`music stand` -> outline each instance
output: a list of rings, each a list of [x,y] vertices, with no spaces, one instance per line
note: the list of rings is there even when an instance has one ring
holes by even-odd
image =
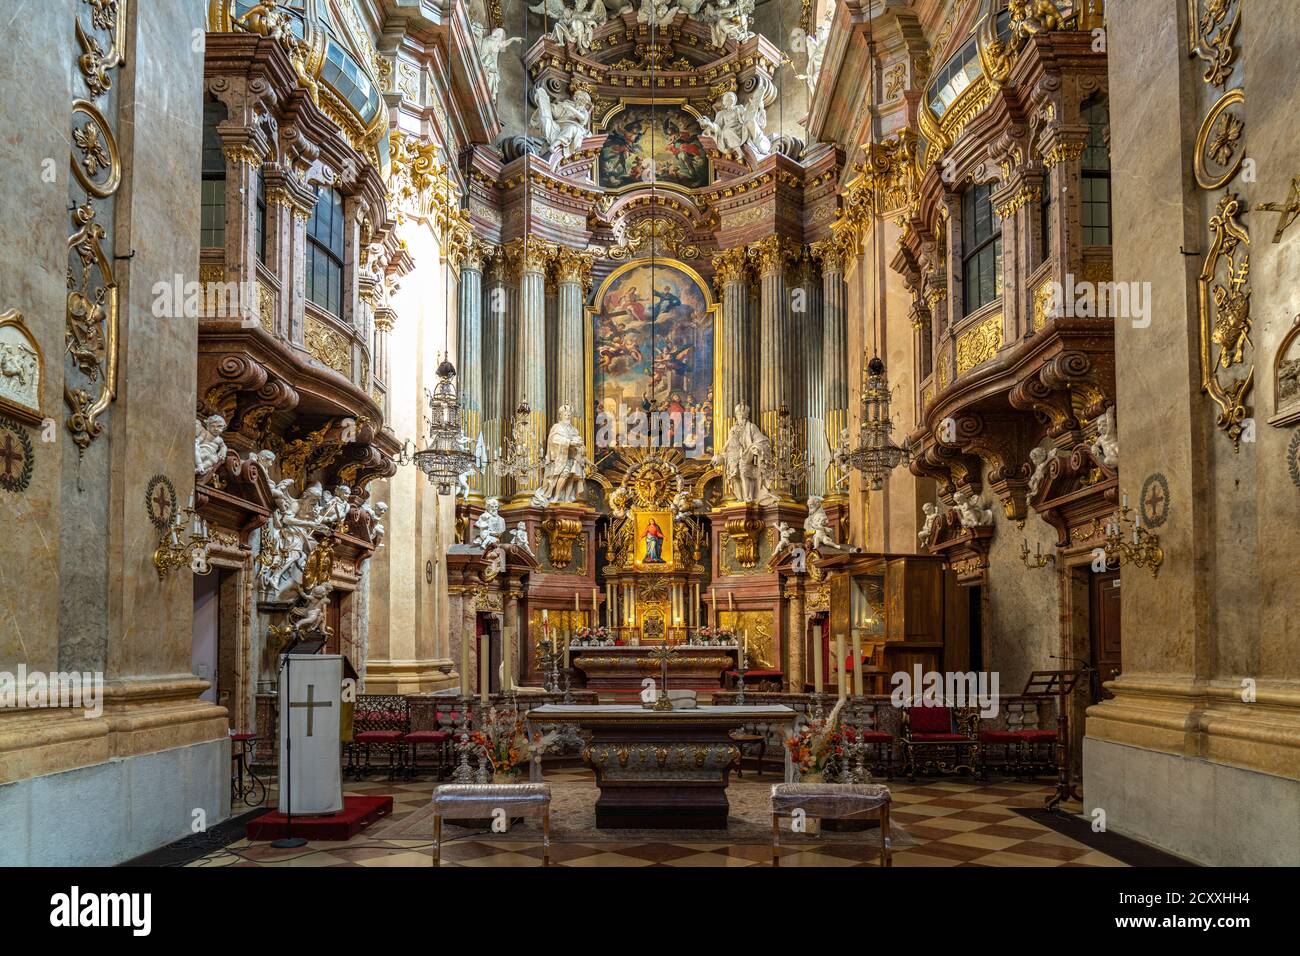
[[[1033,699],[1057,697],[1058,715],[1057,719],[1059,771],[1055,793],[1045,801],[1045,809],[1052,809],[1062,802],[1070,799],[1083,800],[1071,779],[1072,773],[1071,738],[1069,730],[1068,701],[1074,690],[1082,671],[1076,670],[1064,671],[1032,671],[1020,696]]]

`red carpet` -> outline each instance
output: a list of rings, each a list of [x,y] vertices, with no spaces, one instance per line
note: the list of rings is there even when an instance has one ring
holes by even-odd
[[[325,816],[294,816],[292,823],[292,835],[312,841],[346,841],[381,818],[392,813],[393,798],[388,796],[344,796],[344,808],[338,813]],[[287,836],[287,818],[278,811],[271,811],[249,822],[246,828],[246,837],[252,841],[268,841]]]

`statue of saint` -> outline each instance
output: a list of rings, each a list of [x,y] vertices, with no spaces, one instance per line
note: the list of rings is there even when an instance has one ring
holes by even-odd
[[[749,421],[749,406],[742,402],[734,407],[735,418],[723,449],[712,458],[712,465],[723,470],[728,497],[745,503],[774,504],[778,500],[764,482],[761,466],[771,455],[770,441],[756,425]]]
[[[498,498],[492,497],[487,500],[485,511],[475,520],[475,527],[478,533],[472,543],[486,551],[498,545],[500,537],[506,533],[506,522],[499,512],[500,503]]]
[[[575,502],[582,491],[588,464],[584,439],[572,422],[572,407],[566,404],[558,409],[558,420],[551,428],[548,435],[541,485],[534,496],[533,504],[540,507],[555,502]]]

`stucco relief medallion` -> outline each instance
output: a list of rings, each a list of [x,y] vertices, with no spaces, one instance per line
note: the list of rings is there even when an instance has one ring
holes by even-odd
[[[1142,487],[1139,504],[1143,523],[1149,528],[1156,528],[1164,524],[1168,519],[1170,504],[1170,492],[1167,479],[1162,473],[1156,472],[1147,476]]]
[[[0,489],[15,493],[24,491],[29,485],[33,468],[33,446],[25,428],[21,424],[5,417],[0,417]]]
[[[148,484],[145,497],[146,510],[150,521],[160,532],[166,530],[170,525],[177,508],[177,494],[171,481],[166,475],[158,474],[151,478]]]

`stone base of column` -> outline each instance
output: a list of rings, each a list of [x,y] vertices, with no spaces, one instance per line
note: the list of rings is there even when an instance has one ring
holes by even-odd
[[[453,661],[444,659],[406,661],[372,660],[367,662],[365,677],[364,694],[399,694],[403,695],[432,692],[456,684],[458,676],[454,671]]]

